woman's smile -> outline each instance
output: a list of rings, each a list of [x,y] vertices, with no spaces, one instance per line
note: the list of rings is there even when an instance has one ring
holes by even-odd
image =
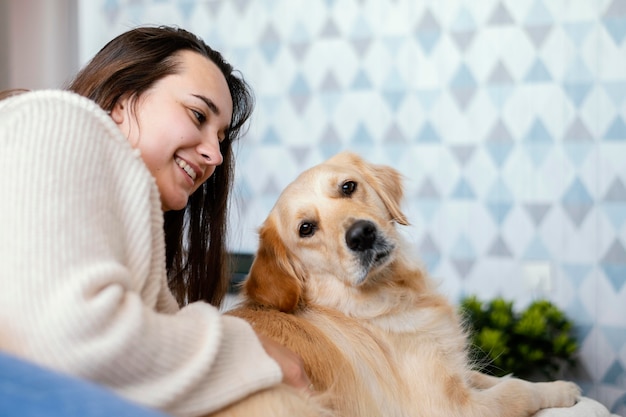
[[[192,184],[194,183],[197,176],[198,176],[194,168],[185,161],[179,157],[175,155],[175,160],[178,165],[190,178],[192,182]]]

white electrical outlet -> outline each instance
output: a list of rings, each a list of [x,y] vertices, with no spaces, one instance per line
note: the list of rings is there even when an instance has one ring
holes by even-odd
[[[552,288],[552,270],[550,262],[544,261],[531,261],[523,263],[523,275],[527,288],[533,292],[538,293],[543,293],[545,294],[551,292]]]

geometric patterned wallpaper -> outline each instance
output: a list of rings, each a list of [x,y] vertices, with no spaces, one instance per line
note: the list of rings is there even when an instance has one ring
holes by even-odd
[[[111,36],[138,24],[174,24],[191,30],[219,50],[240,70],[256,92],[257,106],[249,132],[237,148],[236,205],[232,218],[231,249],[250,253],[256,249],[256,230],[287,183],[303,170],[344,149],[350,149],[373,161],[393,165],[406,176],[406,212],[412,224],[405,234],[451,300],[472,293],[484,298],[501,295],[515,300],[519,307],[538,297],[549,297],[576,321],[580,345],[580,367],[574,377],[589,395],[626,417],[626,0],[363,0],[196,1],[190,0],[80,1],[82,62],[88,60]],[[550,269],[550,284],[530,287],[524,272],[538,263]]]

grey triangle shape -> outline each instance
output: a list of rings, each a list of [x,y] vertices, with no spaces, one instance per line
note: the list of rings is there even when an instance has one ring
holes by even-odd
[[[619,240],[616,239],[611,246],[602,259],[603,262],[608,263],[626,264],[626,251],[624,247]]]
[[[615,202],[626,202],[626,188],[624,184],[621,179],[617,178],[612,183],[604,197],[604,201]]]
[[[532,220],[535,227],[539,226],[542,222],[550,209],[550,204],[534,203],[529,203],[524,205],[525,210],[529,215]]]
[[[299,94],[301,95],[292,95],[290,98],[291,103],[294,108],[298,114],[301,114],[308,105],[311,99],[310,94],[304,94],[306,95]]]
[[[462,278],[466,278],[468,276],[472,269],[475,262],[473,260],[465,259],[452,259],[451,261],[454,266],[456,270]]]
[[[494,25],[506,25],[515,23],[506,7],[502,3],[498,2],[496,7],[489,20],[488,23]]]
[[[243,15],[248,8],[251,2],[250,0],[234,0],[234,2],[236,6],[236,8],[239,12],[239,13]]]
[[[332,71],[332,70],[327,73],[322,82],[320,86],[320,91],[329,92],[340,91],[341,87],[337,79]]]
[[[293,156],[294,160],[297,162],[298,166],[302,166],[307,157],[311,152],[311,147],[309,146],[290,146],[288,149],[289,153]]]
[[[208,0],[204,2],[205,9],[206,8],[211,16],[215,16],[219,14],[224,3],[224,1],[222,0]]]
[[[320,141],[320,143],[327,144],[341,144],[341,139],[336,129],[332,125],[328,125],[325,130]]]
[[[395,122],[389,128],[386,133],[383,139],[384,143],[391,144],[403,144],[407,143],[407,138]]]
[[[328,18],[328,19],[325,24],[320,33],[320,36],[324,38],[328,38],[337,37],[340,35],[340,32],[332,18]]]
[[[419,251],[422,253],[435,254],[440,254],[441,252],[439,248],[436,244],[431,235],[427,233],[424,237],[420,243],[419,247]]]
[[[440,198],[440,194],[434,185],[430,178],[427,177],[423,182],[417,192],[417,197],[422,198],[432,198],[436,199]]]
[[[499,61],[489,77],[488,82],[492,84],[513,84],[514,81],[509,72],[501,61]]]
[[[592,142],[592,136],[588,129],[578,116],[572,123],[565,134],[564,141],[569,142],[582,142],[580,141],[588,142]]]
[[[456,31],[451,33],[453,39],[459,50],[463,52],[466,51],[471,44],[475,37],[477,31],[471,30],[465,31]]]
[[[452,153],[460,164],[464,166],[467,162],[473,155],[476,148],[474,145],[456,145],[449,147]]]
[[[583,204],[577,203],[579,204],[563,204],[563,208],[569,217],[572,222],[578,227],[580,226],[588,214],[592,207],[592,204]]]
[[[488,252],[488,255],[496,257],[511,257],[512,254],[508,246],[504,241],[501,236],[497,236],[491,247]]]
[[[494,127],[489,134],[487,138],[487,142],[492,143],[512,143],[513,141],[512,137],[509,131],[504,123],[499,119],[497,123]]]
[[[477,88],[458,88],[456,89],[452,89],[451,92],[456,101],[458,105],[461,109],[465,110],[471,101],[475,94]]]
[[[437,31],[441,30],[441,26],[430,10],[426,8],[426,12],[423,15],[417,26],[417,31]]]
[[[306,42],[301,42],[299,43],[292,43],[289,47],[290,50],[296,59],[299,62],[303,60],[308,52],[310,48],[310,43]]]
[[[626,2],[622,0],[614,0],[611,4],[606,10],[604,17],[613,16],[622,17],[626,16]]]
[[[282,189],[281,185],[278,184],[273,176],[268,179],[268,180],[263,189],[262,192],[265,195],[276,195],[280,193]]]
[[[263,32],[260,38],[261,43],[262,42],[273,42],[278,41],[280,40],[280,36],[279,34],[271,23],[270,23]]]
[[[553,25],[535,25],[533,26],[526,26],[524,29],[526,33],[531,40],[534,46],[538,48],[542,45],[550,32],[553,29]]]
[[[363,57],[369,49],[369,48],[372,43],[372,39],[368,38],[361,38],[359,39],[354,39],[349,42],[352,44],[353,49],[356,53],[358,57]]]

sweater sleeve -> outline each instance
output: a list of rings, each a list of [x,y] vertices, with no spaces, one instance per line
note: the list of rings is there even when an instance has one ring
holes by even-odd
[[[43,91],[23,94],[0,102],[0,189],[4,194],[0,202],[0,264],[2,268],[0,299],[0,346],[35,362],[103,384],[122,395],[143,404],[180,416],[196,416],[214,411],[253,392],[278,383],[282,377],[280,368],[265,352],[254,332],[246,322],[223,315],[206,303],[194,303],[179,310],[167,289],[160,204],[155,183],[136,151],[132,149],[111,120],[94,102],[67,92]]]

